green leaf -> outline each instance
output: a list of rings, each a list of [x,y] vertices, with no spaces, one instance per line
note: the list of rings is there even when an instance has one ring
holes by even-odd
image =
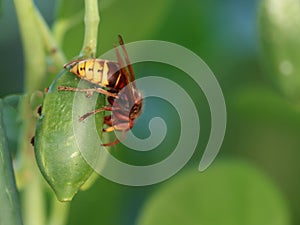
[[[299,102],[300,98],[300,66],[299,62],[300,54],[300,42],[299,38],[300,34],[300,2],[297,0],[287,0],[283,1],[273,0],[262,0],[261,5],[260,16],[259,20],[260,24],[260,30],[262,42],[262,46],[265,54],[265,61],[270,70],[270,76],[283,93],[290,98]]]
[[[137,225],[152,225],[156,224],[173,225],[180,225],[184,224],[193,225],[259,225],[288,225],[290,220],[286,204],[281,194],[267,177],[266,177],[259,171],[249,164],[231,160],[232,161],[215,162],[209,169],[202,173],[195,169],[185,173],[166,184],[151,197],[144,207],[138,221]]]
[[[12,95],[5,97],[3,100],[3,121],[5,128],[8,142],[9,148],[13,153],[16,153],[18,147],[18,143],[19,139],[21,122],[19,119],[19,112],[18,114],[19,106],[19,101],[21,97],[20,95]]]
[[[6,134],[4,129],[3,118],[3,102],[0,98],[0,224],[18,225],[22,225],[22,220],[21,216],[19,198],[18,200],[18,195],[15,183],[14,174],[12,166],[12,161],[9,149],[8,148],[8,143],[6,138]]]
[[[100,132],[95,136],[99,139],[102,130],[103,118],[103,114],[101,113],[91,116],[81,122],[79,120],[80,116],[92,111],[96,108],[102,107],[104,102],[104,95],[94,95],[91,97],[87,97],[85,92],[78,93],[71,91],[59,91],[57,86],[77,87],[79,83],[79,79],[73,74],[69,72],[63,71],[51,85],[44,98],[41,115],[38,120],[34,141],[34,145],[36,157],[39,167],[43,175],[54,191],[60,201],[70,201],[80,188],[89,178],[93,172],[93,170],[83,157],[82,152],[82,143],[88,151],[89,156],[96,160],[101,149],[100,144],[93,137],[93,132]],[[91,86],[88,82],[82,81],[85,89]],[[93,105],[93,101],[97,101],[96,105]],[[96,128],[92,126],[95,121]],[[73,109],[75,103],[76,110]]]
[[[230,125],[230,132],[227,133],[226,142],[223,146],[222,150],[230,155],[236,155],[254,160],[258,165],[263,167],[268,174],[275,179],[277,184],[283,191],[288,200],[294,223],[292,224],[300,224],[299,210],[300,206],[300,202],[298,196],[300,185],[299,175],[300,167],[299,163],[300,153],[299,149],[300,143],[299,135],[300,119],[300,115],[299,106],[292,103],[269,86],[263,86],[259,87],[256,85],[250,84],[232,93],[228,98],[227,103],[227,108],[230,109],[228,121]]]

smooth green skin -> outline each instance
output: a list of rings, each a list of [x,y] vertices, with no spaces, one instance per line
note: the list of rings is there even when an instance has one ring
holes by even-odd
[[[7,138],[6,137],[6,133],[4,127],[3,115],[3,111],[4,105],[2,100],[0,98],[0,204],[0,224],[15,225],[23,225],[22,221],[20,209],[20,205],[18,197],[12,165],[11,152],[9,151]]]
[[[177,176],[172,180],[161,187],[146,203],[141,213],[136,225],[155,225],[159,224],[168,225],[180,225],[184,224],[189,225],[286,225],[290,224],[290,216],[284,200],[280,193],[268,178],[254,167],[246,163],[232,160],[216,162],[204,172],[199,172],[196,168]]]
[[[260,14],[259,18],[260,32],[265,59],[266,64],[270,70],[270,77],[285,95],[291,99],[298,102],[300,101],[300,65],[299,61],[300,57],[300,2],[297,0],[286,0],[282,1],[278,0],[263,0],[261,3]]]
[[[93,170],[87,163],[83,157],[77,144],[78,139],[76,139],[73,127],[77,126],[84,144],[87,148],[91,157],[97,159],[101,147],[96,141],[90,138],[91,134],[90,124],[95,123],[98,131],[102,131],[103,118],[103,114],[99,113],[95,116],[91,116],[82,122],[78,120],[80,116],[94,109],[92,102],[93,98],[97,98],[96,94],[88,98],[85,92],[76,92],[80,99],[76,99],[76,104],[80,105],[80,112],[73,112],[73,103],[75,92],[71,91],[58,91],[58,86],[77,87],[79,79],[72,73],[66,71],[61,75],[59,75],[57,79],[53,81],[48,91],[45,95],[42,108],[42,112],[37,124],[34,145],[37,162],[44,177],[55,192],[59,201],[70,201],[81,187],[88,179],[93,172]],[[98,96],[96,108],[103,106],[104,96]],[[83,81],[85,87],[92,87],[89,83]],[[100,133],[95,135],[99,138]]]

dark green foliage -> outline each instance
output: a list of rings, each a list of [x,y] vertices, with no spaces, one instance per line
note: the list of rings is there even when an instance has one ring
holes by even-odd
[[[0,203],[1,201],[0,208],[0,224],[22,225],[22,221],[21,216],[18,195],[14,178],[14,174],[12,166],[12,160],[11,153],[8,146],[8,142],[6,138],[7,136],[5,132],[4,117],[4,105],[3,100],[0,99]]]
[[[22,97],[23,96],[14,95],[10,95],[12,96],[8,96],[3,99],[3,121],[5,128],[8,142],[10,151],[15,154],[17,150],[18,146],[19,137],[21,122],[18,114],[20,97],[21,99]]]
[[[153,225],[157,224],[172,225],[179,225],[183,224],[194,225],[256,225],[260,224],[269,225],[286,225],[290,224],[290,219],[287,207],[283,197],[274,185],[263,175],[252,166],[244,162],[231,160],[223,160],[223,162],[217,162],[204,173],[200,173],[196,170],[190,170],[180,175],[164,185],[156,192],[151,196],[141,212],[137,225]]]

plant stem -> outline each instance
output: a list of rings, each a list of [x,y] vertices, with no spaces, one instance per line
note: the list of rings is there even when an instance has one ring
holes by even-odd
[[[43,82],[46,75],[46,57],[43,39],[40,32],[35,31],[37,27],[36,12],[35,14],[36,9],[32,0],[14,0],[15,9],[19,21],[19,25],[22,38],[25,61],[25,93],[27,93],[22,100],[20,107],[20,116],[23,122],[23,126],[21,128],[19,143],[19,155],[18,155],[22,168],[21,168],[23,176],[27,176],[27,182],[22,193],[22,209],[24,217],[24,225],[38,225],[45,224],[45,202],[42,190],[42,179],[35,162],[33,149],[30,143],[30,138],[34,135],[35,125],[36,122],[29,104],[29,98],[31,93],[42,88]]]
[[[54,23],[52,28],[53,34],[58,44],[58,45],[62,45],[65,35],[70,29],[80,23],[84,14],[84,10],[74,14],[72,17],[60,19],[56,19],[56,20]]]
[[[14,4],[19,22],[19,26],[22,38],[23,49],[25,61],[25,92],[30,93],[39,89],[41,85],[45,75],[46,67],[45,54],[43,41],[40,32],[36,31],[37,24],[35,11],[36,9],[32,0],[14,0]]]
[[[52,195],[52,202],[51,204],[52,208],[50,213],[49,222],[48,221],[47,225],[62,225],[66,224],[68,212],[69,212],[69,206],[70,206],[69,202],[59,202],[56,197],[57,196]]]
[[[85,15],[84,19],[85,25],[85,33],[83,46],[81,52],[81,56],[86,57],[95,57],[96,55],[97,42],[98,32],[98,27],[100,20],[98,9],[98,0],[85,0]]]
[[[33,176],[30,180],[30,184],[27,184],[23,192],[23,204],[24,224],[27,225],[38,225],[45,224],[46,218],[45,202],[44,195],[42,187],[42,181],[40,178],[40,174],[37,174],[37,169],[36,167],[35,171],[31,171],[31,176]],[[31,163],[35,165],[35,162],[31,162]],[[37,177],[38,178],[33,178],[33,177]]]
[[[61,69],[63,64],[66,63],[66,58],[64,54],[61,50],[57,43],[53,37],[50,30],[45,21],[38,10],[33,11],[35,12],[36,21],[40,32],[46,46],[47,51],[51,54],[50,55],[53,59],[53,61],[55,65],[59,70]]]

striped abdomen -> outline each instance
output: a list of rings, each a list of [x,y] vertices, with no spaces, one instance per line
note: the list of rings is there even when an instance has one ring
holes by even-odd
[[[98,59],[85,59],[87,60],[82,60],[75,63],[71,66],[70,71],[76,75],[80,78],[90,82],[91,83],[101,86],[116,90],[117,91],[123,88],[126,84],[126,80],[124,76],[120,71],[118,63],[106,60]]]

